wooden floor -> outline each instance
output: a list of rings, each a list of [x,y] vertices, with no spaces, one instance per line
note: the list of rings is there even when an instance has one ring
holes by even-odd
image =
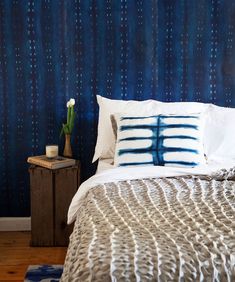
[[[17,281],[22,282],[28,265],[41,264],[63,264],[67,248],[63,247],[29,247],[30,239],[30,232],[0,232],[0,282]]]

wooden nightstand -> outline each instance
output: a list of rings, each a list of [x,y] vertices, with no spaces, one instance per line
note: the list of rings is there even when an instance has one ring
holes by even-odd
[[[67,246],[69,241],[69,235],[71,234],[73,226],[71,225],[67,226],[67,214],[69,205],[80,184],[80,164],[78,161],[75,166],[74,166],[52,170],[38,166],[33,165],[29,167],[30,176],[31,198],[31,246]]]

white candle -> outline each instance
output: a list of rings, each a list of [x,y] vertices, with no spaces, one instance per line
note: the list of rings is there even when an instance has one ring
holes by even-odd
[[[46,148],[46,157],[51,158],[56,158],[58,155],[58,145],[47,145]]]

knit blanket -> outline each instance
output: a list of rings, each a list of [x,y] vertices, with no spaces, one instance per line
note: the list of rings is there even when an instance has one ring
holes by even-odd
[[[235,281],[235,173],[230,171],[221,171],[209,177],[191,176],[171,178],[157,178],[122,181],[115,183],[108,183],[94,187],[89,190],[78,212],[73,232],[71,236],[61,281],[103,281]]]

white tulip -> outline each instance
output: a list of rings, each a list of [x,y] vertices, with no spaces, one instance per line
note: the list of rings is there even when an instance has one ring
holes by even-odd
[[[71,107],[70,101],[68,101],[67,104],[67,108]]]
[[[74,106],[75,104],[75,99],[71,98],[69,102],[70,102],[70,106]]]

